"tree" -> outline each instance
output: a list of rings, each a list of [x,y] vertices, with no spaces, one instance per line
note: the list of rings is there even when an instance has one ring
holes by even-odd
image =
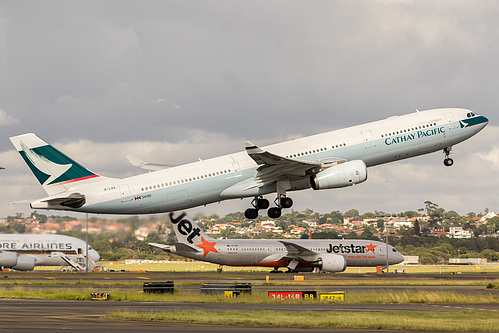
[[[419,222],[420,221],[416,220],[413,227],[414,229],[414,235],[419,236],[421,236],[421,232]]]
[[[425,201],[424,204],[425,204],[425,208],[427,215],[431,215],[429,214],[435,209],[439,207],[437,204],[433,203],[430,201]]]
[[[371,212],[367,212],[365,213],[358,217],[365,219],[370,218],[374,218],[377,216],[373,213]]]
[[[401,212],[401,217],[405,217],[410,218],[418,217],[420,214],[418,212],[414,211],[407,211],[402,213]]]
[[[344,215],[339,211],[336,210],[336,211],[331,212],[331,222],[334,223],[339,224],[343,224],[344,219]]]
[[[14,228],[15,232],[22,234],[25,232],[26,228],[25,224],[23,223],[14,223],[13,226],[13,230]]]
[[[344,218],[354,218],[359,216],[359,211],[355,209],[352,209],[344,213]]]
[[[430,211],[429,217],[430,215],[429,224],[431,227],[437,227],[441,222],[443,218],[444,210],[443,208],[436,208]]]

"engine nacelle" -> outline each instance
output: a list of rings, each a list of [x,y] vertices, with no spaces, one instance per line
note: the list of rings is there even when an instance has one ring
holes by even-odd
[[[329,272],[342,272],[346,269],[347,265],[347,261],[346,258],[340,255],[334,254],[323,254],[319,260],[318,262],[318,266],[321,270]]]
[[[15,252],[5,251],[0,251],[0,266],[6,268],[11,268],[15,270],[19,270],[24,271],[29,270],[33,270],[35,265],[35,258],[25,255],[21,255]]]
[[[35,265],[35,259],[32,257],[24,255],[19,255],[18,257],[17,264],[11,269],[23,271],[33,270]]]
[[[367,180],[367,168],[365,163],[361,160],[355,160],[335,165],[314,175],[310,179],[312,188],[315,190],[340,188],[350,186],[361,183]]]
[[[17,262],[18,254],[14,252],[4,251],[0,251],[0,266],[3,267],[7,268],[11,268],[17,264]]]

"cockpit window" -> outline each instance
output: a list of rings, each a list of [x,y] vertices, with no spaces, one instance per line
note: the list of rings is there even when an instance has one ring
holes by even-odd
[[[468,114],[467,112],[467,117],[470,118],[475,116],[477,115],[473,112],[469,112]]]

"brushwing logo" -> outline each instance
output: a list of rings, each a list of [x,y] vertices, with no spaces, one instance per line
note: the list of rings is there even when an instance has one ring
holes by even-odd
[[[21,154],[39,181],[43,185],[49,184],[57,179],[67,172],[72,166],[72,164],[58,164],[53,162],[46,157],[36,152],[32,149],[28,148],[21,139],[20,143],[22,150],[23,154]]]
[[[65,184],[98,177],[100,176],[85,168],[67,156],[50,145],[45,145],[37,147],[31,148],[24,142],[21,139],[19,153],[27,164],[42,186]]]

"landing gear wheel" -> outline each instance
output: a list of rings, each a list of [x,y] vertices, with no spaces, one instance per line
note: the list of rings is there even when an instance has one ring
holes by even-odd
[[[452,147],[447,147],[443,149],[443,153],[445,154],[444,165],[447,166],[452,166],[453,164],[453,160],[449,156],[452,152]]]
[[[268,213],[269,218],[279,218],[281,215],[281,209],[277,207],[273,207],[269,209],[267,213]]]
[[[254,208],[248,208],[245,212],[245,217],[248,219],[256,219],[258,216],[258,210]]]
[[[270,205],[269,201],[266,199],[261,198],[256,200],[256,208],[259,209],[268,209]]]
[[[291,198],[287,197],[282,197],[280,201],[281,207],[284,208],[288,208],[292,207],[293,203],[293,200]]]

